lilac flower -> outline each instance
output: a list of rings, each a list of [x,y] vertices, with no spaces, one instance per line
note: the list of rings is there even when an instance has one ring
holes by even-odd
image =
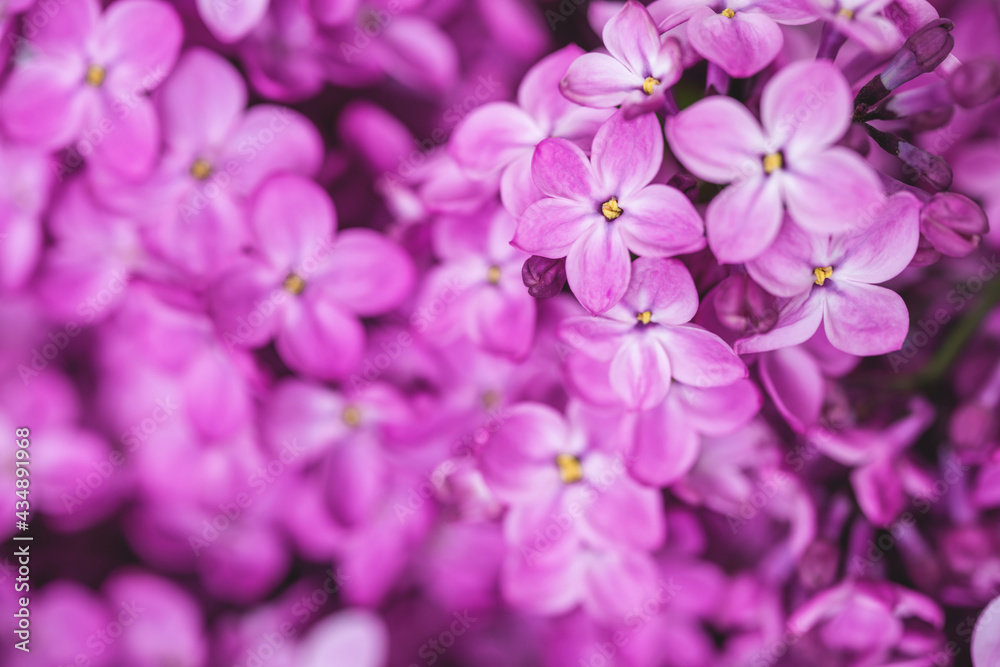
[[[761,124],[741,105],[730,98],[714,97],[699,102],[667,121],[666,132],[671,148],[686,167],[706,181],[732,184],[710,203],[706,215],[709,246],[721,262],[736,263],[756,258],[774,241],[781,226],[783,206],[797,224],[814,233],[839,233],[863,226],[882,197],[881,186],[875,172],[856,153],[833,145],[850,126],[852,110],[850,88],[838,69],[826,61],[796,63],[783,68],[765,87],[761,101]]]
[[[689,272],[678,260],[641,258],[635,262],[631,283],[622,300],[599,318],[574,318],[566,322],[561,333],[564,340],[579,348],[587,355],[610,362],[609,375],[612,390],[630,410],[648,410],[662,403],[670,389],[672,379],[694,387],[712,387],[728,385],[747,376],[746,367],[729,346],[718,336],[690,322],[698,307],[697,293]]]
[[[43,230],[39,219],[52,185],[50,159],[44,150],[12,144],[0,139],[0,225],[0,288],[18,288],[25,283],[35,268],[43,247]]]
[[[620,111],[603,125],[595,137],[592,158],[588,159],[578,147],[564,139],[547,139],[538,145],[531,165],[534,182],[548,197],[533,204],[520,217],[512,243],[525,252],[551,258],[567,257],[567,280],[580,302],[594,314],[605,312],[620,300],[628,287],[630,272],[629,250],[645,256],[662,257],[694,251],[703,247],[701,220],[688,199],[675,189],[652,181],[659,170],[662,159],[662,135],[655,115],[645,115],[628,121]]]
[[[919,236],[919,201],[910,194],[900,193],[890,198],[878,222],[866,231],[824,236],[807,233],[787,220],[772,248],[747,266],[755,280],[773,294],[786,299],[775,327],[766,333],[754,335],[737,342],[736,349],[741,353],[765,351],[802,343],[813,335],[822,322],[827,337],[834,347],[848,353],[863,356],[883,354],[900,348],[909,328],[909,319],[905,303],[896,293],[877,285],[898,275],[914,256]]]
[[[784,39],[779,24],[798,25],[812,22],[817,17],[805,0],[658,0],[650,6],[650,11],[665,18],[659,23],[659,31],[665,32],[685,23],[687,38],[695,51],[734,78],[744,78],[759,72],[769,65],[781,51]]]
[[[902,45],[904,37],[895,23],[886,17],[883,13],[889,5],[893,4],[893,0],[807,0],[817,14],[822,18],[828,21],[838,30],[871,51],[878,53],[886,53],[894,51]]]
[[[413,264],[404,251],[373,231],[360,229],[343,231],[333,240],[336,218],[332,203],[316,185],[295,175],[276,176],[262,186],[254,202],[251,218],[258,252],[234,265],[212,288],[215,317],[227,344],[258,346],[274,337],[280,357],[298,372],[325,379],[345,377],[360,360],[364,347],[364,330],[357,317],[381,314],[398,305],[413,286]],[[376,273],[376,268],[386,262],[393,269]]]
[[[239,41],[249,33],[260,23],[267,11],[270,0],[240,0],[236,2],[224,0],[197,0],[197,7],[199,14],[213,36],[221,42],[226,43],[231,43]]]
[[[113,4],[103,14],[97,0],[74,0],[61,4],[30,42],[31,57],[20,62],[0,92],[0,120],[10,135],[22,141],[50,148],[59,148],[77,142],[79,152],[129,178],[143,177],[152,167],[159,148],[159,119],[144,93],[156,88],[171,71],[182,41],[182,26],[171,5],[155,0],[130,0]]]
[[[585,106],[604,108],[620,106],[627,117],[656,110],[664,105],[667,90],[678,81],[682,72],[679,45],[671,38],[661,38],[647,9],[634,0],[628,0],[621,9],[603,28],[603,41],[609,53],[591,53],[580,56],[570,66],[561,85],[564,94],[567,98]]]
[[[296,653],[295,664],[304,667],[320,667],[339,661],[346,662],[357,667],[380,667],[387,662],[389,640],[388,633],[382,620],[372,612],[360,609],[343,611],[325,618],[311,628],[306,636],[301,640]]]

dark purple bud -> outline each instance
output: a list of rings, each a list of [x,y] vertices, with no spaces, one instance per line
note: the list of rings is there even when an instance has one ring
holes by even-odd
[[[690,174],[685,172],[680,172],[669,180],[668,185],[677,189],[689,199],[693,204],[696,203],[699,195],[697,178]]]
[[[954,37],[950,34],[955,25],[949,19],[935,19],[910,36],[883,72],[877,75],[861,89],[855,100],[855,119],[863,118],[871,107],[886,97],[893,90],[922,74],[932,71],[949,55],[954,45]]]
[[[919,239],[918,247],[914,256],[911,260],[909,266],[916,267],[923,267],[930,266],[938,262],[941,258],[941,254],[922,234]]]
[[[949,257],[959,258],[967,256],[978,247],[989,228],[987,216],[981,207],[969,198],[958,193],[944,192],[935,194],[923,207],[920,214],[920,230],[924,237],[942,254]]]
[[[754,333],[762,334],[773,328],[778,318],[777,300],[760,287],[746,274],[741,273],[727,277],[715,289],[714,305],[719,321],[728,328],[741,334]]]
[[[953,180],[953,174],[949,165],[942,157],[932,154],[925,150],[907,142],[901,142],[899,146],[899,157],[905,164],[903,173],[912,173],[935,190],[942,191],[950,188]]]
[[[566,282],[565,258],[551,259],[538,256],[531,256],[524,264],[522,268],[522,280],[532,297],[542,299],[554,297],[561,292]]]
[[[811,589],[819,589],[828,587],[836,581],[841,554],[838,546],[825,539],[819,539],[810,545],[800,559],[798,567],[800,579],[804,585]]]
[[[908,38],[902,47],[879,77],[887,90],[891,91],[922,74],[931,72],[938,67],[951,52],[954,46],[954,38],[951,32],[955,26],[949,19],[938,19],[929,23]]]
[[[952,96],[956,103],[965,108],[972,108],[986,103],[1000,95],[1000,64],[988,57],[981,57],[963,63],[952,75],[948,83]]]

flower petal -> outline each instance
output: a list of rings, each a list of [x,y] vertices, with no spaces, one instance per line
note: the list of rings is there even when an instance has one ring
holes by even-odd
[[[651,322],[671,325],[687,323],[696,315],[699,303],[697,290],[692,276],[687,267],[679,260],[641,257],[633,262],[630,285],[622,301],[636,313],[640,313],[649,310],[651,314]]]
[[[824,318],[824,305],[822,297],[811,292],[790,300],[785,304],[779,316],[777,324],[769,331],[738,340],[735,344],[736,351],[741,354],[767,351],[797,345],[806,341],[816,332]]]
[[[200,16],[212,34],[221,42],[228,44],[240,40],[253,30],[262,19],[267,11],[269,0],[245,0],[235,3],[217,0],[196,0]]]
[[[668,486],[683,477],[693,466],[700,450],[700,438],[687,415],[682,402],[671,395],[664,403],[637,415],[633,442],[631,474],[638,480],[649,485]]]
[[[695,175],[713,183],[726,183],[764,173],[761,158],[767,151],[765,139],[758,122],[742,104],[732,98],[716,96],[698,102],[670,119],[666,122],[666,136],[670,146],[679,161]]]
[[[670,388],[670,362],[666,352],[661,344],[651,336],[638,335],[629,337],[612,360],[609,370],[610,385],[622,399],[628,408],[634,410],[648,410],[663,402]]]
[[[620,199],[625,199],[651,182],[658,172],[662,163],[663,153],[663,135],[656,114],[643,114],[629,120],[620,110],[601,126],[594,139],[592,150],[592,164],[596,178],[603,188],[599,194],[602,198],[616,196]]]
[[[595,190],[595,181],[590,162],[580,148],[567,140],[559,138],[550,138],[539,143],[535,149],[532,159],[532,178],[540,190],[549,196],[591,203],[591,197]]]
[[[852,97],[850,87],[840,70],[829,60],[795,62],[781,69],[766,86],[761,98],[761,122],[769,139],[775,147],[785,147],[786,153],[792,155],[806,154],[829,147],[841,138],[850,126],[852,111]]]
[[[471,112],[456,128],[450,140],[448,149],[453,158],[465,168],[475,173],[485,173],[502,168],[524,153],[529,153],[537,143],[546,138],[533,119],[517,106],[507,102],[497,102],[485,105]]]
[[[705,247],[704,224],[690,200],[674,188],[660,184],[651,184],[619,202],[625,212],[617,222],[627,245],[631,251],[641,256],[666,257],[694,252]]]
[[[341,379],[354,369],[361,360],[364,350],[365,333],[361,323],[352,315],[335,304],[323,299],[298,298],[291,300],[286,306],[276,341],[276,348],[281,359],[293,370],[305,375],[327,380]]]
[[[643,78],[651,74],[651,66],[660,46],[659,34],[651,16],[645,7],[634,0],[628,0],[619,12],[608,21],[603,30],[602,38],[605,45],[611,55],[623,63],[633,72]]]
[[[352,228],[339,233],[331,248],[318,249],[316,259],[320,266],[313,281],[321,292],[327,295],[329,299],[362,318],[381,315],[399,306],[410,293],[416,281],[416,270],[410,256],[398,243],[371,229]],[[301,263],[308,274],[309,257]],[[329,252],[328,256],[320,256],[324,250]]]
[[[783,45],[783,37],[780,27],[764,13],[737,11],[734,17],[728,18],[706,7],[692,14],[687,24],[687,36],[694,50],[735,78],[746,78],[761,71],[775,59]]]
[[[721,263],[737,263],[749,261],[761,255],[773,242],[779,233],[783,216],[783,210],[780,193],[781,175],[753,177],[730,185],[711,201],[706,212],[706,229],[709,246]]]
[[[596,52],[582,55],[570,65],[560,85],[563,93],[566,98],[581,105],[596,108],[607,108],[617,106],[633,91],[641,89],[644,78],[628,69],[625,65],[610,55]]]
[[[824,317],[824,328],[830,343],[842,351],[861,356],[879,355],[898,350],[902,347],[909,328],[909,315],[903,299],[896,293],[886,288],[847,281],[834,281],[818,289],[826,290],[826,301]]]
[[[869,225],[873,217],[884,205],[884,194],[880,180],[870,165],[856,153],[845,148],[835,147],[821,153],[794,159],[789,156],[788,168],[781,173],[784,197],[789,212],[798,224],[816,233],[827,234],[849,231]]]
[[[665,345],[668,352],[673,377],[680,382],[697,387],[708,387],[728,385],[746,377],[748,372],[744,363],[728,344],[718,336],[696,325],[687,324],[683,325],[662,327],[656,330],[656,335]]]
[[[519,218],[512,244],[519,249],[529,253],[554,259],[567,256],[572,246],[591,229],[602,225],[600,215],[588,204],[570,200],[550,197],[540,200],[529,206]]]
[[[919,222],[921,203],[915,195],[905,192],[900,192],[887,199],[884,212],[874,225],[852,237],[841,241],[838,245],[842,245],[846,251],[844,258],[835,269],[837,277],[851,281],[872,284],[882,283],[896,276],[906,268],[916,253],[920,235]]]
[[[137,95],[140,91],[153,89],[166,78],[176,61],[183,39],[183,28],[178,14],[170,4],[156,0],[131,0],[110,5],[102,18],[98,31],[99,51],[96,55],[109,65],[105,85],[118,94]]]
[[[252,223],[259,249],[274,266],[291,271],[294,265],[309,255],[328,248],[336,228],[337,220],[333,204],[326,192],[312,181],[295,175],[281,174],[267,181],[260,189],[253,204]]]
[[[792,429],[799,433],[804,433],[806,429],[817,423],[826,392],[826,381],[819,367],[809,353],[799,345],[780,349],[761,355],[758,366],[762,384],[774,402],[776,408]]]
[[[752,279],[774,296],[783,297],[792,297],[810,290],[815,281],[814,269],[821,266],[826,266],[829,259],[827,249],[829,245],[827,238],[807,232],[794,223],[787,215],[780,232],[774,242],[765,252],[747,264],[747,269]]]
[[[627,290],[630,274],[630,255],[618,228],[610,224],[597,224],[577,240],[570,249],[567,258],[567,281],[580,303],[594,315],[603,313],[619,302]]]

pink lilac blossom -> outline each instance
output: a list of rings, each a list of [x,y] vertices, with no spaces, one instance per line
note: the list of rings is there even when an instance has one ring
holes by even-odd
[[[935,667],[1000,665],[1000,264],[995,257],[1000,209],[1000,15],[993,0],[613,0],[591,3],[508,0],[0,0],[0,509],[14,556],[0,557],[1,665],[280,667],[459,665],[566,667]]]

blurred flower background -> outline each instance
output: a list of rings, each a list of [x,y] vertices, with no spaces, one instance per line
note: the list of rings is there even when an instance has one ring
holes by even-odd
[[[1000,576],[1000,4],[990,0],[633,0],[0,0],[0,504],[6,547],[0,556],[1,664],[13,667],[359,667],[445,665],[589,667],[861,667],[1000,666]]]

